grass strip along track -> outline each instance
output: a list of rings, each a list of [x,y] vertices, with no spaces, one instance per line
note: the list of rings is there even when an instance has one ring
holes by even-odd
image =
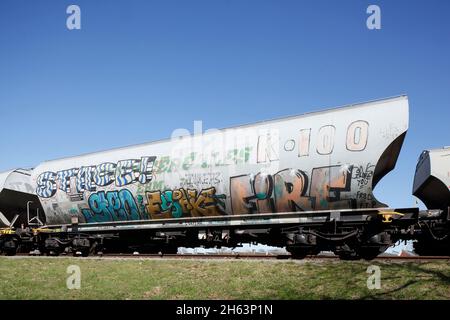
[[[0,299],[450,299],[450,266],[448,261],[388,261],[378,260],[370,262],[358,261],[320,260],[227,260],[127,259],[39,258],[12,258],[0,257]],[[68,265],[78,265],[81,270],[81,288],[77,290],[69,290],[66,285]],[[367,285],[368,274],[366,269],[371,265],[379,266],[381,271],[381,289],[368,290]]]

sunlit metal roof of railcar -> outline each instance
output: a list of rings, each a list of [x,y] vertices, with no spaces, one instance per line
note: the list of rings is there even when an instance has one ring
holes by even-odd
[[[2,172],[0,172],[0,192],[3,190],[6,183],[8,179],[11,174],[17,172],[15,173],[23,174],[29,176],[31,176],[31,170],[33,169],[26,169],[16,168],[18,169],[13,169]]]
[[[317,115],[334,111],[342,111],[380,103],[384,102],[400,100],[408,100],[408,96],[405,94],[396,96],[372,100],[329,108],[318,111],[313,111],[300,114],[296,115],[286,116],[276,118],[268,120],[264,120],[218,129],[220,131],[224,131],[228,129],[232,129],[243,128],[262,124],[271,123],[279,121],[292,119],[305,117],[306,116]],[[84,157],[89,155],[100,154],[109,152],[122,150],[134,147],[141,147],[158,143],[170,141],[172,138],[165,138],[149,142],[141,143],[119,147],[116,147],[99,151],[85,153],[77,155],[58,158],[41,162],[41,164],[48,163],[75,158]],[[187,135],[183,136],[180,136],[180,138],[188,137],[192,137],[194,135]],[[211,132],[202,133],[205,135],[211,134]]]

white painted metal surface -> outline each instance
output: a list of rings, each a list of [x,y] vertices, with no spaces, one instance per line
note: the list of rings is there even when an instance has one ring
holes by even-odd
[[[34,194],[35,190],[31,183],[31,170],[20,169],[16,169],[0,173],[0,193],[3,189],[7,189],[15,191]]]
[[[414,179],[413,188],[413,194],[417,196],[426,204],[429,209],[436,209],[445,208],[450,205],[450,147],[445,147],[443,148],[423,151],[418,162]]]
[[[25,218],[26,213],[25,208],[27,203],[31,198],[35,198],[35,188],[31,184],[31,170],[20,169],[16,169],[0,173],[0,226],[2,227],[9,226],[16,215],[22,214]],[[38,202],[37,198],[35,202]]]
[[[405,134],[408,128],[408,98],[403,96],[297,116],[220,130],[197,136],[190,136],[45,162],[34,169],[32,176],[33,187],[39,196],[49,224],[70,223],[70,215],[78,215],[80,222],[99,222],[249,214],[348,208],[365,208],[384,206],[373,197],[373,185],[394,166]]]

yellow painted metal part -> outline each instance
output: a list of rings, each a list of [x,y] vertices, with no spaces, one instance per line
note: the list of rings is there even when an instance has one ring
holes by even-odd
[[[63,230],[59,228],[57,229],[41,228],[34,228],[33,230],[32,228],[33,234],[37,235],[35,234],[44,233],[55,233],[60,232]]]
[[[8,235],[15,234],[15,230],[14,230],[11,228],[0,228],[0,235]]]
[[[400,216],[404,216],[404,214],[398,212],[392,211],[381,211],[377,213],[381,215],[382,215],[383,220],[381,221],[384,223],[391,223],[393,221],[393,217],[396,215]]]

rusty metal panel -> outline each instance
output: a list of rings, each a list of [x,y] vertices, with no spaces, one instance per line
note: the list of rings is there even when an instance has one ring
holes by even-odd
[[[428,209],[447,209],[450,205],[450,147],[446,147],[439,149],[427,150],[423,151],[418,161],[414,178],[413,189],[413,194],[423,201]]]
[[[52,161],[44,162],[33,171],[32,180],[45,212],[48,224],[70,223],[70,215],[78,215],[80,222],[95,223],[99,222],[232,215],[354,208],[368,208],[385,206],[374,198],[372,191],[374,185],[394,166],[408,127],[408,100],[406,96],[393,98],[220,130],[214,130],[203,135],[187,136]]]

